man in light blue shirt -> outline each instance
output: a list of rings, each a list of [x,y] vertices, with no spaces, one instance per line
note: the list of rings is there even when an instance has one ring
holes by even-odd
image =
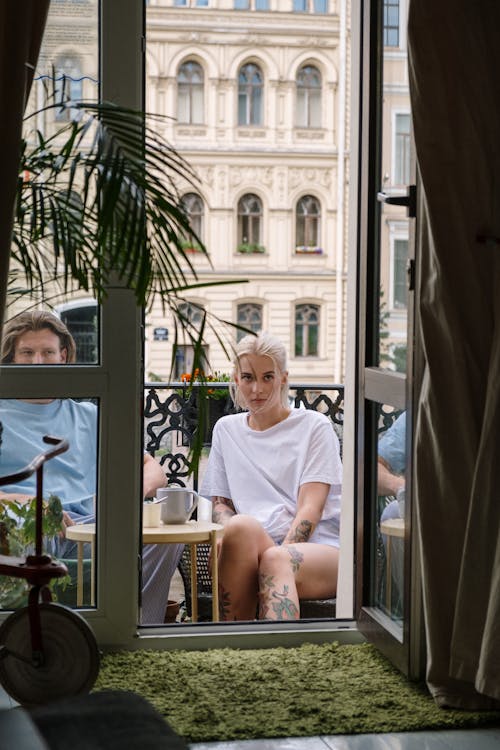
[[[71,399],[36,398],[32,399],[0,399],[0,421],[3,427],[0,454],[0,475],[6,475],[17,472],[46,448],[42,438],[46,433],[65,438],[70,442],[68,451],[53,458],[44,468],[44,495],[58,495],[63,506],[63,529],[76,523],[90,523],[95,521],[95,503],[97,481],[98,408],[91,402],[77,402]],[[15,316],[4,328],[1,358],[2,364],[34,365],[74,363],[76,356],[76,350],[73,338],[61,320],[51,313],[43,311],[28,311]],[[143,553],[142,623],[163,623],[168,597],[169,584],[182,553],[183,545],[144,545]],[[161,465],[145,452],[143,471],[143,497],[153,497],[158,488],[165,486],[166,478]],[[14,485],[3,487],[0,498],[25,502],[36,495],[36,476],[32,476]],[[66,558],[76,556],[76,544],[62,537],[54,540],[52,554]]]

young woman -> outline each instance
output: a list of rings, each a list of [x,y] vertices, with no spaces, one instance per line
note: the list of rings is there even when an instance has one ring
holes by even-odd
[[[224,533],[219,548],[221,620],[275,619],[298,619],[300,615],[300,598],[329,598],[336,593],[338,561],[340,501],[342,471],[338,440],[330,420],[323,414],[310,410],[290,408],[288,401],[288,378],[285,347],[275,338],[264,333],[245,337],[238,343],[235,359],[233,401],[247,411],[221,418],[215,426],[207,469],[202,483],[201,494],[212,497],[214,521],[224,524]]]

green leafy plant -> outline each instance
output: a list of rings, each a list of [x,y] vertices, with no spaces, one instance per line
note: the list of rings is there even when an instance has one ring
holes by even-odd
[[[193,382],[197,382],[201,384],[205,397],[209,399],[216,400],[227,398],[229,394],[229,388],[222,388],[212,387],[211,383],[231,382],[230,376],[225,373],[218,371],[208,374],[204,374],[200,369],[195,369],[194,376],[190,373],[183,373],[180,377],[181,382],[186,384],[185,388],[178,391],[180,395],[187,396],[193,391]]]
[[[21,503],[14,500],[0,503],[0,554],[21,557],[34,552],[35,544],[36,512],[36,499],[34,498],[26,503]],[[25,580],[6,576],[0,576],[0,607],[6,609],[15,608],[26,604],[29,587]],[[51,495],[43,504],[42,527],[44,541],[61,533],[63,513],[60,499],[56,495]],[[50,585],[55,597],[55,588],[60,586],[64,589],[70,580],[69,576],[52,581]]]
[[[205,246],[193,230],[179,192],[187,186],[198,186],[198,177],[188,163],[161,135],[165,117],[133,110],[107,102],[61,100],[49,93],[46,106],[26,118],[25,137],[21,144],[8,289],[11,304],[28,295],[36,305],[53,305],[57,297],[77,289],[89,292],[100,302],[106,298],[108,287],[119,284],[133,291],[137,304],[148,309],[159,296],[164,313],[168,309],[172,313],[174,329],[171,369],[179,345],[188,344],[192,347],[195,367],[203,365],[205,332],[210,329],[229,359],[232,347],[231,323],[204,311],[201,325],[195,325],[181,312],[186,302],[185,293],[206,286],[241,283],[241,279],[199,282],[185,243],[195,246],[209,259]],[[46,134],[35,128],[42,112],[50,118],[51,111],[68,111],[69,121],[54,132]],[[195,442],[191,449],[198,454],[202,445]]]
[[[265,253],[265,247],[257,243],[240,243],[237,248],[237,252],[243,254],[248,253],[246,254],[259,253]]]

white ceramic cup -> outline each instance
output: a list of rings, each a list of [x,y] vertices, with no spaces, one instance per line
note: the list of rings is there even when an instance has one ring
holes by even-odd
[[[195,491],[179,487],[158,488],[156,497],[161,501],[161,521],[165,524],[179,524],[186,523],[191,517],[198,504],[198,495]]]
[[[143,527],[155,527],[160,526],[161,516],[161,504],[153,502],[144,502],[143,507]]]

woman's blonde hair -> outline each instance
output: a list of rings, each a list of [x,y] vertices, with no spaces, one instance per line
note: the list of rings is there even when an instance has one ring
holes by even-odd
[[[246,405],[240,394],[234,377],[239,370],[239,362],[241,357],[247,355],[256,355],[267,356],[272,360],[277,371],[281,374],[287,374],[287,354],[286,349],[281,341],[267,332],[262,332],[256,335],[248,335],[242,338],[238,343],[235,350],[235,356],[233,362],[233,381],[230,387],[231,396],[235,404],[241,408],[246,408]],[[289,402],[288,398],[289,390],[288,379],[281,385],[281,401],[283,407],[289,407]]]

